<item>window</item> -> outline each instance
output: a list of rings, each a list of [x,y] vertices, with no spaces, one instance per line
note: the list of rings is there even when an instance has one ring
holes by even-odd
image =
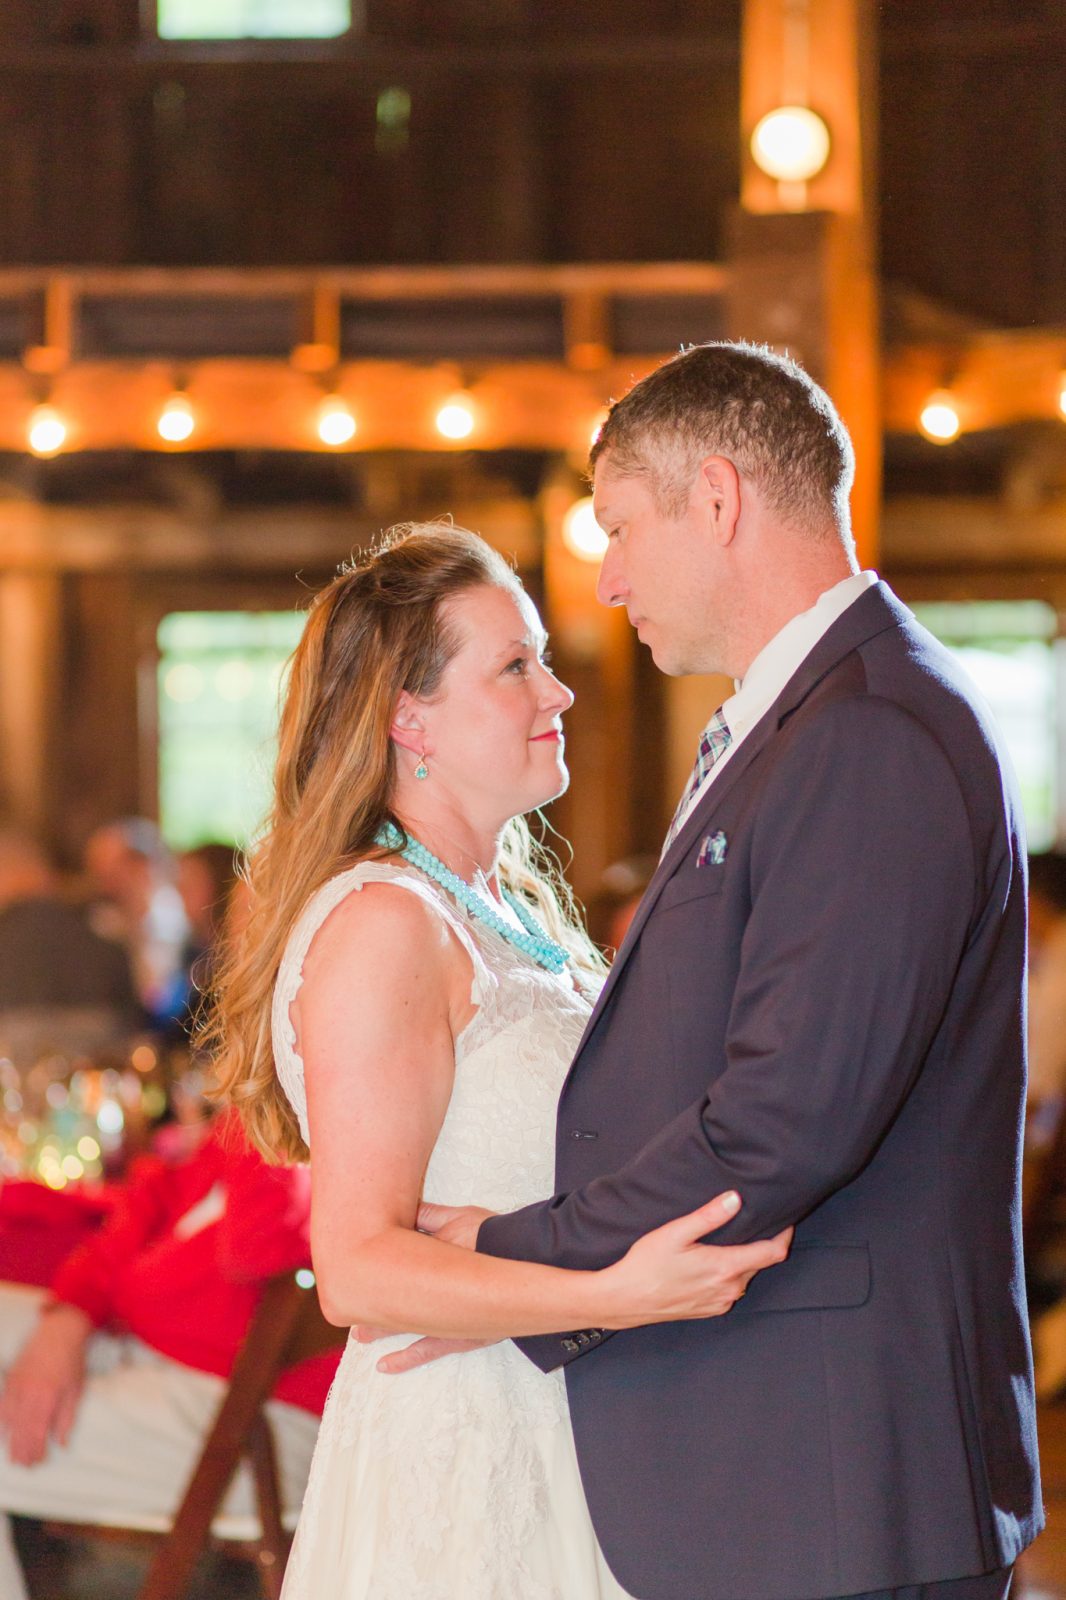
[[[338,37],[348,31],[352,23],[351,0],[158,0],[158,33],[162,39],[179,40],[241,39],[321,39]]]
[[[1064,797],[1060,774],[1060,721],[1066,711],[1066,640],[1057,638],[1057,616],[1053,608],[1041,601],[977,602],[917,604],[912,608],[919,620],[959,658],[990,706],[1018,776],[1030,850],[1041,851],[1050,848],[1062,834],[1059,819]]]
[[[285,663],[299,640],[305,617],[293,613],[186,612],[165,616],[158,629],[159,795],[162,832],[173,849],[187,849],[210,840],[244,846],[260,824],[269,806],[279,699]]]

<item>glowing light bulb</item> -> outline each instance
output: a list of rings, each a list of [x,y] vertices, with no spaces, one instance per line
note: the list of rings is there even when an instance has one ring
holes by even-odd
[[[453,440],[461,440],[466,438],[473,432],[476,420],[473,408],[467,396],[461,392],[452,397],[441,406],[435,418],[437,430],[443,437]]]
[[[756,163],[764,173],[780,182],[803,183],[816,176],[826,164],[830,148],[829,130],[821,117],[807,107],[791,105],[776,108],[759,120],[751,136],[751,152]]]
[[[28,427],[28,441],[33,452],[40,456],[53,456],[61,450],[68,436],[67,424],[58,411],[50,405],[41,404],[31,414]]]
[[[582,561],[595,562],[600,560],[607,548],[608,542],[607,536],[595,519],[592,497],[584,497],[573,504],[564,516],[562,527],[563,540],[569,550]]]
[[[357,422],[348,405],[337,395],[327,397],[321,404],[318,415],[317,430],[322,443],[331,447],[340,447],[350,442],[357,432]]]
[[[196,423],[195,415],[190,402],[185,394],[179,391],[172,394],[167,400],[157,419],[157,430],[161,438],[169,443],[181,443],[190,438],[195,429]]]
[[[953,397],[947,391],[938,391],[929,397],[920,415],[920,427],[927,438],[934,442],[946,444],[952,442],[960,433],[960,419]]]

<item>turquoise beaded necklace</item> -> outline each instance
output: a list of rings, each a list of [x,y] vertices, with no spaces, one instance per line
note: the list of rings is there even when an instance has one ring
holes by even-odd
[[[405,836],[390,822],[378,835],[378,844],[394,850],[443,888],[475,917],[547,970],[558,974],[565,970],[569,959],[567,951],[544,933],[523,901],[504,887],[501,892],[523,926],[524,932],[517,930],[494,910],[486,898],[450,869],[423,844],[409,834]]]

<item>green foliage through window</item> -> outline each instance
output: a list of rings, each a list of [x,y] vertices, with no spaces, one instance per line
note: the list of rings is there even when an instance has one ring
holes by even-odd
[[[163,834],[174,849],[188,849],[209,839],[244,846],[259,827],[269,806],[280,693],[285,665],[301,635],[305,617],[295,613],[176,612],[164,618],[158,630],[159,784],[160,815]]]
[[[185,40],[235,39],[244,38],[308,39],[337,37],[348,30],[352,21],[350,0],[158,0],[158,33],[162,39]]]

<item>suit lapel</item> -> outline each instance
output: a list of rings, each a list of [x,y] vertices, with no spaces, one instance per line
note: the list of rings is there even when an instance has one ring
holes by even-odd
[[[694,840],[708,824],[715,810],[748,769],[776,730],[777,722],[769,712],[747,736],[718,778],[705,786],[688,817],[661,861],[642,898],[589,1019],[582,1042],[589,1037],[661,893],[686,855]]]
[[[870,588],[841,615],[820,639],[763,717],[748,734],[718,776],[708,783],[659,865],[641,901],[590,1016],[571,1067],[572,1073],[663,889],[683,861],[696,838],[709,827],[715,812],[787,719],[831,670],[862,644],[881,632],[914,619],[883,581]]]

